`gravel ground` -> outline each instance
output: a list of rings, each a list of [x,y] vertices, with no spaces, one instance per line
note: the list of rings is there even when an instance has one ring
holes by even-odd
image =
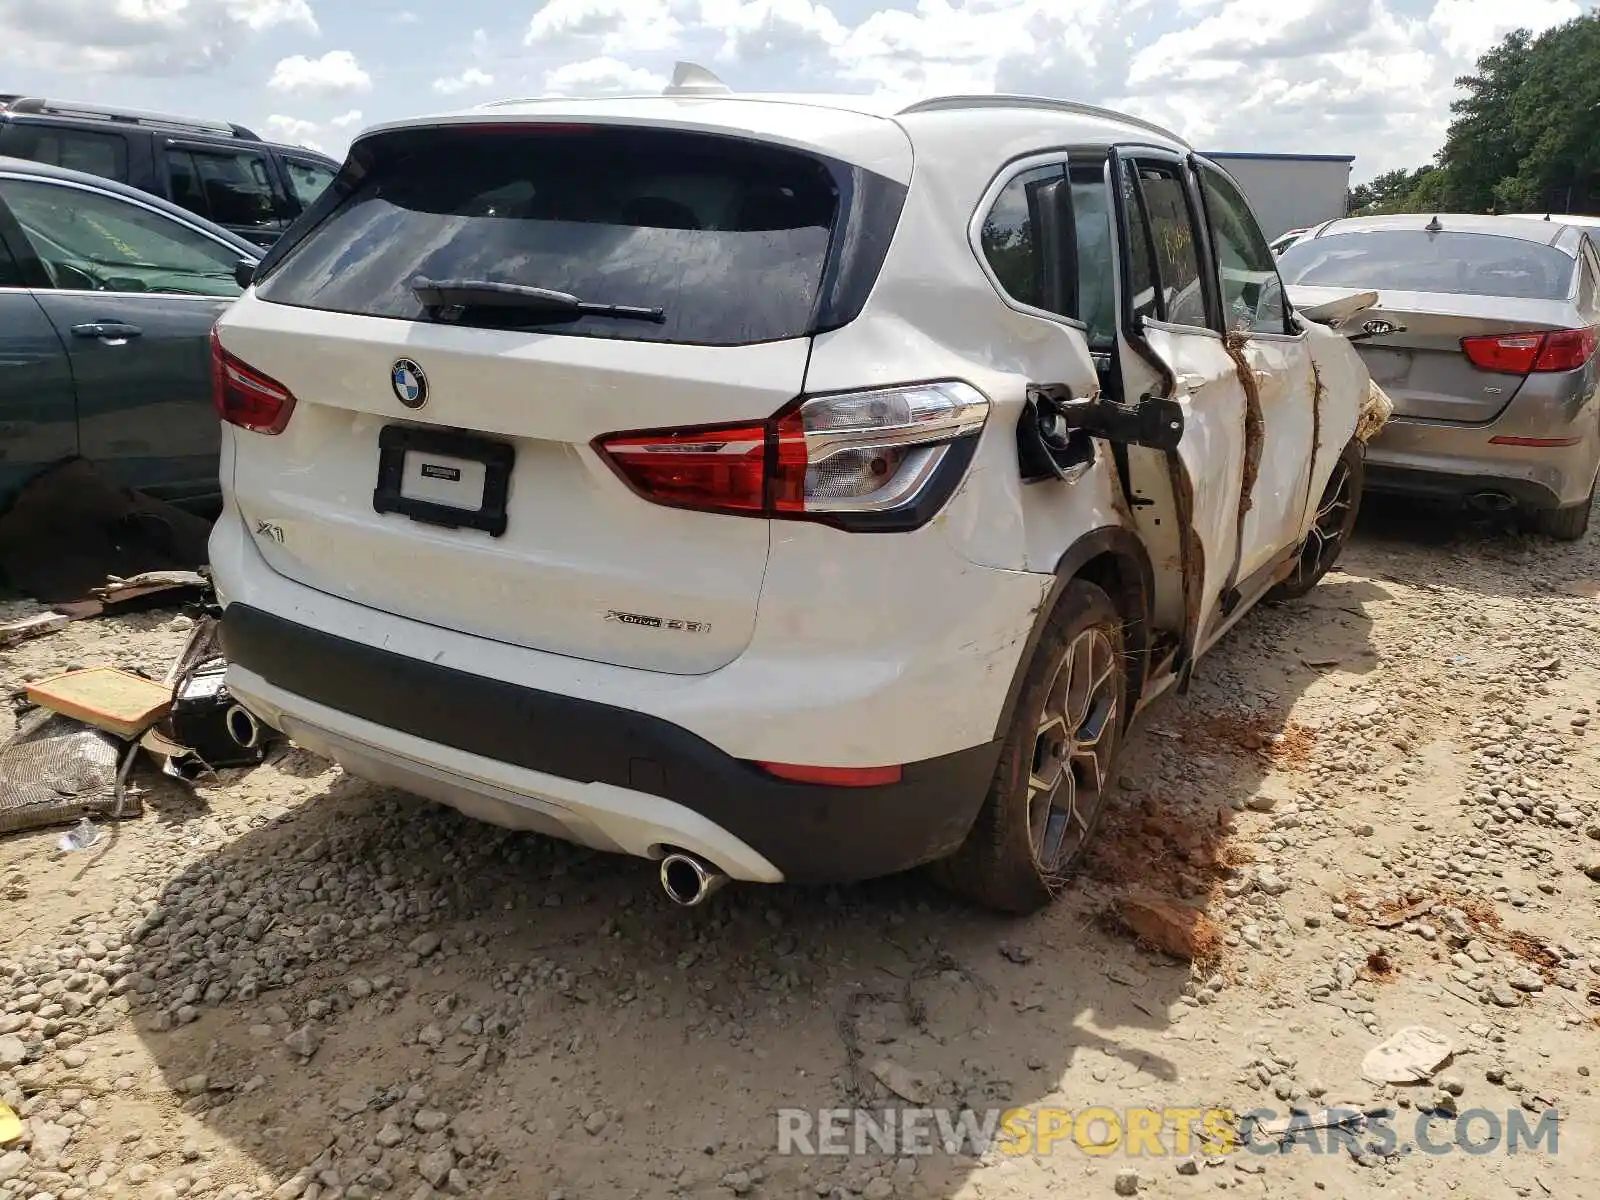
[[[1600,538],[1569,548],[1471,524],[1370,513],[1341,570],[1302,601],[1253,613],[1198,669],[1190,694],[1157,703],[1131,739],[1108,828],[1089,869],[1052,911],[1018,923],[964,911],[915,875],[848,889],[727,888],[699,911],[665,903],[649,865],[485,827],[413,798],[365,785],[297,749],[194,793],[146,773],[144,813],[83,852],[56,851],[57,831],[0,840],[0,1098],[25,1119],[23,1137],[0,1149],[0,1200],[76,1200],[80,1197],[356,1200],[373,1197],[952,1197],[1247,1194],[1586,1197],[1600,1194],[1591,1070],[1600,1049],[1600,751],[1591,725],[1600,691]],[[1052,1152],[804,1157],[778,1154],[776,1109],[903,1105],[893,1094],[941,1106],[1166,1107],[1366,1112],[1332,1153],[1179,1153],[1169,1128],[1163,1155],[1090,1154],[1067,1137]],[[84,624],[0,655],[4,684],[65,666],[109,662],[162,673],[185,637],[168,614]],[[1459,1113],[1558,1115],[1558,1148],[1406,1154],[1419,1125],[1448,1146]],[[1217,951],[1195,966],[1139,943],[1117,919],[1128,895],[1204,907]],[[1416,1024],[1448,1038],[1453,1057],[1420,1083],[1388,1087],[1362,1079],[1362,1056],[1395,1031]],[[1377,1137],[1389,1112],[1398,1144]]]

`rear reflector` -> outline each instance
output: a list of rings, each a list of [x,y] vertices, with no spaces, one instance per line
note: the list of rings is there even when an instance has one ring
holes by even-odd
[[[1533,437],[1496,436],[1490,439],[1490,443],[1497,445],[1531,447],[1569,447],[1578,444],[1582,441],[1582,437],[1543,438]]]
[[[1594,328],[1559,330],[1542,333],[1520,333],[1462,339],[1461,348],[1471,362],[1483,370],[1518,375],[1569,371],[1583,367],[1596,352],[1597,336]]]
[[[900,765],[862,768],[849,768],[758,762],[758,766],[775,777],[789,781],[827,786],[860,788],[898,784],[904,775]]]
[[[214,408],[223,421],[241,428],[268,435],[279,435],[287,426],[295,404],[295,397],[288,389],[223,349],[215,327],[211,333]]]

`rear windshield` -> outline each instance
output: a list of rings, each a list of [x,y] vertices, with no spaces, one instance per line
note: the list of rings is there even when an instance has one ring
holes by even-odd
[[[827,163],[804,154],[727,138],[592,125],[537,129],[432,130],[387,153],[322,222],[284,258],[257,291],[265,301],[336,312],[664,342],[731,345],[797,337],[812,331],[822,279],[841,206],[838,181]],[[661,310],[659,321],[498,307],[426,309],[411,289],[418,280],[513,284],[565,293],[587,304]]]
[[[1451,232],[1432,233],[1419,229],[1343,233],[1302,240],[1287,249],[1278,261],[1281,275],[1287,284],[1463,294],[1546,300],[1566,299],[1570,295],[1576,259],[1557,249],[1517,238],[1490,234]]]

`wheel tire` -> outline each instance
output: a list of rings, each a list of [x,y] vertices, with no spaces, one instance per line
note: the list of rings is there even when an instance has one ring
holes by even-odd
[[[930,868],[942,886],[983,907],[1011,914],[1025,914],[1043,907],[1058,894],[1090,844],[1115,775],[1129,701],[1122,616],[1104,590],[1081,579],[1069,582],[1034,652],[988,795],[971,831],[955,854]],[[1054,790],[1036,790],[1047,775],[1059,781]]]
[[[1274,602],[1296,599],[1307,595],[1337,562],[1355,526],[1360,510],[1364,480],[1364,447],[1353,439],[1344,449],[1324,490],[1311,531],[1301,546],[1294,573],[1269,591],[1265,599]]]
[[[1597,489],[1600,485],[1599,481],[1592,487],[1588,500],[1579,504],[1555,509],[1541,510],[1532,515],[1532,526],[1536,532],[1552,539],[1563,541],[1577,541],[1583,538],[1588,529]]]

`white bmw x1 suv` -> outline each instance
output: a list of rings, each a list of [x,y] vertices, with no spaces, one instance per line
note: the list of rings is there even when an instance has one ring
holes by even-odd
[[[1013,913],[1039,907],[1055,893],[1094,831],[1129,721],[1271,589],[1304,591],[1333,563],[1357,513],[1369,378],[1343,336],[1293,310],[1247,203],[1225,173],[1159,127],[1075,103],[995,96],[947,98],[878,113],[869,98],[738,96],[701,84],[646,98],[514,102],[364,132],[326,196],[274,247],[213,336],[226,508],[211,544],[232,691],[266,722],[360,776],[435,798],[487,821],[659,860],[669,894],[695,903],[721,881],[851,881],[936,862],[946,883],[979,903]],[[1372,296],[1316,297],[1346,316]]]

